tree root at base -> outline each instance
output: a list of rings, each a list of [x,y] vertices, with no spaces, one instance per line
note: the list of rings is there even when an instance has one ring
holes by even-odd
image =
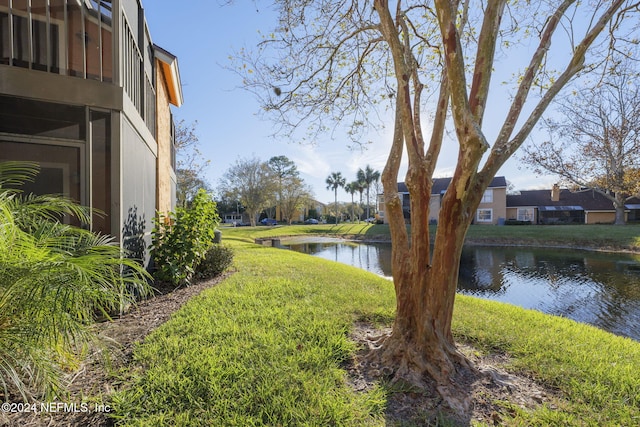
[[[390,391],[385,412],[388,420],[402,422],[411,420],[419,424],[429,420],[435,422],[444,418],[454,425],[469,425],[472,419],[490,424],[498,424],[513,413],[505,408],[505,404],[529,410],[544,405],[554,408],[561,400],[554,390],[537,383],[526,375],[508,372],[505,367],[509,365],[509,356],[501,353],[491,353],[480,356],[476,349],[466,344],[458,343],[454,345],[455,351],[450,354],[451,370],[444,384],[438,382],[425,367],[429,364],[412,350],[389,341],[391,337],[391,328],[379,329],[367,323],[357,323],[351,338],[361,345],[361,349],[347,367],[349,382],[355,391],[366,391],[380,383],[386,384]],[[435,369],[439,375],[442,370]]]

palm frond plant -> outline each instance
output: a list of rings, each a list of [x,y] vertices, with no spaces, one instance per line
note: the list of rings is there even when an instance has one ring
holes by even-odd
[[[126,258],[110,236],[102,236],[59,221],[62,215],[73,215],[85,224],[90,219],[91,211],[62,196],[23,196],[19,190],[4,187],[18,184],[33,176],[37,166],[0,163],[0,392],[5,400],[21,396],[23,400],[59,396],[64,388],[60,381],[62,370],[77,359],[78,350],[95,338],[90,330],[97,312],[107,315],[116,311],[124,304],[135,302],[136,296],[150,294],[149,276],[142,266],[134,260]]]

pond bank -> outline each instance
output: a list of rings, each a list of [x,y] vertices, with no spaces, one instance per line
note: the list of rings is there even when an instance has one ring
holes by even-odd
[[[640,257],[634,254],[588,251],[571,249],[466,245],[462,250],[457,289],[458,293],[511,304],[545,313],[566,317],[640,342]],[[392,278],[391,246],[388,242],[374,243],[357,240],[343,240],[332,237],[327,238],[303,236],[280,240],[280,247],[359,268],[388,279]]]
[[[524,226],[497,226],[471,225],[465,241],[465,245],[502,246],[547,247],[608,252],[640,253],[640,224],[622,226],[604,225],[575,225],[565,226],[561,225],[547,226],[540,225]],[[236,238],[244,238],[252,242],[254,238],[269,237],[289,238],[293,236],[322,237],[329,237],[371,242],[387,242],[391,239],[388,225],[356,224],[344,224],[334,225],[322,224],[320,225],[295,225],[289,226],[222,228],[223,234]],[[431,230],[432,239],[437,229],[434,225]]]

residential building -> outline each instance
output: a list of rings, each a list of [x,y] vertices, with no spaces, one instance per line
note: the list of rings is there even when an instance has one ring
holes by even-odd
[[[599,193],[591,189],[584,189],[576,190],[562,189],[556,184],[549,190],[532,190],[522,191],[516,195],[507,195],[507,218],[511,220],[529,221],[533,224],[568,224],[573,223],[584,224],[613,223],[615,219],[615,209],[611,200]],[[640,199],[631,199],[626,205],[626,220],[633,221],[640,219]]]
[[[568,190],[555,185],[549,190],[525,190],[515,194],[506,195],[507,183],[505,177],[495,177],[484,194],[473,221],[474,224],[504,224],[506,220],[529,222],[533,224],[586,224],[613,223],[615,219],[615,209],[611,200],[592,189]],[[436,224],[442,200],[450,182],[451,178],[436,178],[433,183],[430,204],[430,222]],[[640,198],[634,197],[625,202],[625,218],[627,222],[640,222]],[[405,219],[408,223],[410,219],[410,201],[408,189],[404,183],[398,183],[398,189],[403,205]],[[385,221],[383,195],[378,195],[379,216]]]
[[[171,211],[175,204],[175,163],[174,126],[170,104],[178,107],[183,103],[177,57],[153,44],[143,7],[140,0],[0,0],[0,160],[34,161],[40,165],[40,175],[25,189],[37,193],[61,193],[104,213],[94,215],[90,226],[93,231],[114,235],[123,246],[133,250],[136,256],[146,255],[145,249],[150,241],[151,221],[157,212]]]
[[[235,212],[229,212],[221,215],[222,222],[228,224],[238,225],[247,224],[250,222],[250,218],[245,212],[241,213]]]
[[[507,183],[505,177],[500,176],[494,178],[483,195],[482,200],[477,210],[473,222],[477,224],[496,224],[501,223],[505,220],[507,212],[506,197]],[[451,181],[451,178],[434,178],[432,186],[429,213],[429,218],[430,222],[436,224],[439,217],[442,200]],[[398,183],[398,191],[402,201],[404,217],[408,223],[410,220],[410,198],[408,189],[405,183]],[[386,223],[384,203],[382,195],[378,196],[378,216]]]

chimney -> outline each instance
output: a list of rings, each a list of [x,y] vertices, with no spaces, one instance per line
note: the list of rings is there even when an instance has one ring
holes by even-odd
[[[560,199],[560,188],[558,184],[554,184],[552,189],[551,192],[551,201],[556,202],[558,202]]]

